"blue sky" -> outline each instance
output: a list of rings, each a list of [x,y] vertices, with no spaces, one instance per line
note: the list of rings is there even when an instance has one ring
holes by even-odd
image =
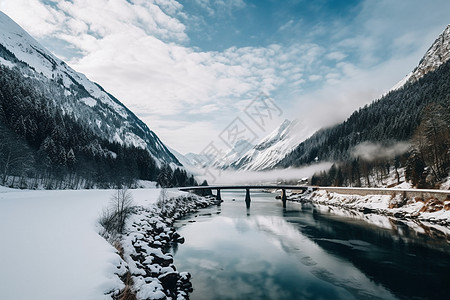
[[[272,1],[262,0],[260,1],[235,1],[235,5],[224,6],[221,2],[205,1],[181,1],[185,9],[197,17],[187,24],[187,31],[190,37],[191,45],[196,46],[204,50],[222,51],[230,47],[249,47],[268,46],[274,43],[281,44],[293,44],[300,38],[304,39],[317,40],[318,36],[312,37],[309,31],[319,26],[330,25],[334,22],[348,23],[354,18],[358,11],[358,4],[362,1]],[[325,33],[319,38],[326,38]]]
[[[270,96],[283,112],[262,128],[249,124],[258,138],[262,138],[286,118],[299,118],[302,123],[301,137],[306,137],[317,129],[343,120],[354,110],[379,97],[414,68],[429,46],[450,22],[450,2],[446,0],[419,1],[415,0],[308,1],[296,0],[277,1],[273,0],[87,0],[0,0],[0,8],[52,52],[113,94],[134,112],[171,147],[182,153],[199,152],[212,141],[220,145],[220,134],[236,117],[248,123],[244,110],[262,92]]]

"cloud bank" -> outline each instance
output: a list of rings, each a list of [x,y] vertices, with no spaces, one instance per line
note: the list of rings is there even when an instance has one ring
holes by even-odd
[[[371,161],[379,159],[389,159],[394,157],[405,153],[410,150],[411,145],[410,143],[402,142],[387,146],[380,143],[363,142],[355,147],[352,152],[351,156],[356,158],[360,158],[367,161]]]
[[[314,173],[327,170],[331,167],[332,163],[326,162],[316,164],[301,168],[278,169],[267,171],[239,171],[210,169],[204,170],[189,170],[196,174],[198,179],[202,180],[206,179],[210,185],[217,184],[253,184],[276,183],[283,180],[298,180],[307,177],[311,177]]]

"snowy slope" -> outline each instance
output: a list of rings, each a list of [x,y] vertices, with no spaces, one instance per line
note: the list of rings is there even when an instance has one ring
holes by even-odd
[[[391,88],[390,92],[396,90],[403,86],[407,83],[416,81],[423,77],[426,74],[435,70],[450,59],[450,24],[445,29],[439,36],[428,50],[421,60],[416,68],[404,78]]]
[[[77,118],[86,118],[84,111],[88,110],[95,118],[88,121],[99,135],[113,142],[147,149],[160,163],[173,163],[179,165],[178,161],[175,157],[160,140],[147,126],[119,101],[97,84],[91,81],[84,75],[75,71],[43,47],[17,24],[1,11],[0,14],[0,64],[10,68],[18,67],[24,76],[36,78],[46,84],[50,82],[59,84],[66,90],[65,95],[74,95],[79,101],[69,107],[62,107],[63,113],[71,113]],[[114,125],[109,121],[114,119]]]
[[[293,121],[285,120],[279,127],[266,137],[252,149],[245,154],[240,160],[233,164],[236,168],[242,168],[246,170],[255,170],[270,169],[277,163],[296,146],[301,142],[297,136],[296,131],[298,130],[297,125],[298,125],[297,121]]]
[[[293,149],[302,141],[301,134],[297,133],[303,133],[303,129],[298,121],[291,121],[286,119],[280,126],[267,136],[264,138],[256,145],[242,155],[231,160],[223,160],[228,163],[225,165],[221,165],[222,168],[230,168],[242,170],[250,170],[255,171],[269,169],[276,165],[283,157]]]
[[[188,164],[195,167],[201,167],[210,166],[211,164],[214,160],[214,156],[212,155],[204,154],[188,153],[184,155],[184,157],[187,163]]]
[[[243,155],[244,155],[255,146],[247,141],[248,140],[238,140],[229,151],[225,153],[220,157],[215,157],[211,164],[213,167],[223,169],[233,168],[232,164],[241,159]]]

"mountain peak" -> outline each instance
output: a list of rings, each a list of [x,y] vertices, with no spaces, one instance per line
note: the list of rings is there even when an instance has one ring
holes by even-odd
[[[84,74],[77,72],[42,46],[30,35],[7,15],[0,11],[0,65],[12,69],[16,66],[25,77],[31,77],[41,82],[43,86],[53,85],[64,90],[64,95],[71,97],[70,103],[61,99],[57,100],[63,114],[70,114],[76,119],[83,120],[86,124],[90,124],[90,129],[96,134],[111,142],[116,142],[120,144],[148,150],[158,163],[181,165],[175,156],[171,153],[154,132],[149,129],[146,124],[117,99],[106,91],[99,85],[89,80]]]
[[[404,78],[392,87],[390,91],[396,90],[402,87],[407,83],[415,82],[421,78],[428,73],[433,71],[443,64],[447,62],[450,58],[450,23],[438,37],[427,51],[420,61],[417,67],[410,73]]]
[[[428,50],[417,66],[412,75],[410,81],[415,81],[419,79],[429,72],[433,71],[441,65],[446,62],[450,59],[450,24],[445,29],[439,36]]]

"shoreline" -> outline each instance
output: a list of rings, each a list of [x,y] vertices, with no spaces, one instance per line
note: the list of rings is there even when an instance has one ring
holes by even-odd
[[[119,253],[126,264],[126,274],[118,274],[125,286],[120,292],[110,295],[115,299],[122,299],[125,294],[132,297],[127,299],[189,299],[189,294],[192,290],[192,285],[190,281],[191,273],[178,271],[171,254],[167,251],[171,245],[184,243],[184,238],[179,235],[173,227],[174,221],[188,214],[217,203],[214,198],[208,198],[186,193],[160,200],[149,207],[137,206],[127,222],[125,232],[119,239],[120,248]]]
[[[371,192],[367,189],[359,189],[364,192],[361,194],[355,193],[348,188],[322,188],[307,194],[296,194],[288,196],[288,200],[300,202],[309,202],[324,205],[343,208],[351,210],[355,210],[364,214],[375,214],[402,219],[415,220],[450,227],[450,200],[448,196],[449,191],[437,191],[445,197],[439,200],[437,197],[429,196],[423,198],[419,197],[411,197],[404,193],[407,191],[393,189],[385,190],[381,189],[377,190],[377,194]],[[422,193],[421,190],[415,193]]]
[[[198,210],[218,203],[213,197],[205,198],[191,194],[179,195],[167,199],[162,203],[158,202],[147,208],[138,207],[127,223],[126,233],[121,238],[120,243],[123,248],[122,256],[127,265],[127,274],[121,276],[125,285],[120,294],[111,295],[115,299],[125,299],[120,297],[127,289],[132,291],[134,298],[125,298],[128,299],[189,299],[189,294],[192,290],[191,276],[189,272],[183,272],[177,269],[172,254],[167,251],[173,245],[184,243],[184,238],[179,235],[174,228],[174,221]],[[441,232],[449,241],[450,233],[450,211],[443,208],[448,206],[450,200],[446,200],[443,207],[432,212],[426,210],[435,199],[420,200],[403,198],[401,191],[395,195],[365,195],[343,194],[321,190],[317,190],[307,194],[291,194],[287,199],[291,201],[311,203],[321,209],[343,210],[342,214],[353,214],[361,219],[368,219],[370,223],[380,226],[385,226],[395,220],[411,223],[409,226],[419,231],[435,230]],[[385,219],[384,223],[381,219]]]

